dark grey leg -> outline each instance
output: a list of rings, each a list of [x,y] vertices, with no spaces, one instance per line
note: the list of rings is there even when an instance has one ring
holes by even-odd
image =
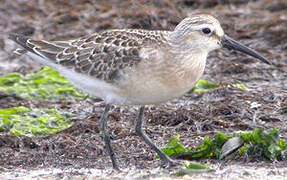
[[[168,167],[170,167],[176,165],[178,164],[175,162],[163,153],[150,139],[142,130],[142,121],[144,110],[144,106],[141,106],[140,108],[138,117],[136,121],[136,125],[135,130],[138,135],[156,152],[163,161],[165,166]]]
[[[99,122],[100,130],[100,131],[102,135],[106,146],[110,157],[112,162],[113,167],[114,169],[119,171],[119,170],[116,160],[115,155],[112,149],[110,142],[110,137],[108,133],[109,132],[106,132],[107,121],[108,113],[110,109],[110,104],[106,104],[104,112],[101,117]]]

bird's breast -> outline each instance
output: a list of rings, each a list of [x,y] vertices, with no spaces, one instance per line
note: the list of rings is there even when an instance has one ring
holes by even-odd
[[[205,67],[205,59],[200,59],[200,61],[193,61],[188,64],[184,63],[179,63],[172,61],[159,64],[152,64],[139,66],[135,69],[125,75],[120,82],[121,96],[126,98],[126,104],[137,104],[141,105],[150,104],[155,104],[165,102],[174,98],[182,96],[184,94],[192,88],[202,75]]]

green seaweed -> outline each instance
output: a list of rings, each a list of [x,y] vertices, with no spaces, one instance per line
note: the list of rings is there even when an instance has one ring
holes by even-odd
[[[247,133],[231,136],[226,135],[221,133],[216,134],[214,138],[210,139],[209,137],[205,137],[203,143],[197,147],[195,147],[193,151],[191,148],[185,149],[179,142],[179,137],[172,137],[166,146],[162,149],[165,154],[180,159],[190,160],[194,160],[210,158],[220,159],[221,154],[223,145],[231,138],[239,136],[243,141],[243,146],[237,151],[240,156],[248,155],[250,157],[260,157],[271,161],[278,160],[282,160],[286,159],[286,153],[287,147],[285,141],[279,138],[279,132],[275,127],[274,129],[267,131],[261,129],[257,129],[249,133]]]
[[[191,94],[192,93],[201,94],[205,93],[215,88],[219,87],[219,85],[212,83],[210,83],[204,80],[199,80],[195,86],[187,93]]]
[[[196,163],[185,162],[185,168],[178,170],[175,174],[175,175],[180,176],[187,175],[191,175],[201,173],[214,172],[215,170],[210,168],[207,166]]]
[[[208,81],[203,80],[199,80],[196,84],[188,93],[189,94],[195,93],[198,94],[203,94],[207,92],[220,87],[218,84],[208,82]],[[230,84],[232,85],[222,86],[225,87],[234,87],[240,90],[245,91],[251,91],[253,90],[247,87],[243,84]]]
[[[43,67],[42,70],[35,73],[31,73],[24,76],[20,74],[13,74],[5,76],[0,77],[0,91],[8,93],[14,93],[23,98],[30,99],[65,99],[70,97],[79,98],[84,98],[85,96],[84,94],[78,91],[73,88],[69,81],[68,81],[56,71],[52,69],[47,67]]]
[[[4,109],[0,110],[0,132],[7,131],[12,135],[17,136],[26,136],[45,135],[54,134],[66,129],[73,125],[71,118],[75,116],[67,113],[60,113],[54,109],[31,109],[24,107],[14,107],[16,108]]]
[[[175,137],[171,137],[167,145],[161,150],[168,156],[172,156],[177,154],[182,153],[186,151],[184,147],[179,143],[179,138],[181,137],[177,136],[173,136]]]
[[[240,155],[246,154],[250,155],[254,155],[261,156],[269,160],[283,160],[284,158],[283,151],[287,151],[287,145],[286,147],[285,141],[279,138],[279,132],[277,128],[275,128],[269,131],[264,131],[261,129],[254,130],[253,132],[245,134],[241,134],[240,136],[243,141],[244,141],[244,145],[239,151]]]

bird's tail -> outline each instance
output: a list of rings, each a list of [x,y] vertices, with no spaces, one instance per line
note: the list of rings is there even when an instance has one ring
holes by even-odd
[[[26,52],[30,52],[42,57],[42,58],[46,58],[53,61],[56,61],[58,53],[63,51],[66,47],[64,47],[60,46],[55,43],[47,41],[41,40],[34,40],[29,38],[22,35],[16,34],[9,34],[9,39],[13,40],[15,42],[23,47],[26,51]],[[19,54],[25,53],[25,51],[21,50],[16,50],[16,53],[21,53]]]
[[[73,47],[72,42],[74,41],[52,41],[40,40],[36,40],[17,34],[9,34],[9,39],[13,40],[13,41],[22,46],[23,50],[16,50],[16,54],[21,54],[26,53],[34,59],[42,64],[49,66],[53,68],[55,66],[52,64],[61,64],[68,67],[73,65],[77,55],[76,56],[75,52],[78,48]]]

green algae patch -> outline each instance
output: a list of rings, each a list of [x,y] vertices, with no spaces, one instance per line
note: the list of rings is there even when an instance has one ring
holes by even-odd
[[[0,132],[7,131],[12,135],[17,136],[26,136],[47,135],[54,134],[66,129],[73,125],[72,119],[74,115],[66,113],[61,113],[54,109],[31,109],[24,107],[14,107],[16,108],[4,109],[0,110]]]
[[[192,94],[190,93],[202,94],[207,92],[211,90],[219,87],[220,86],[214,83],[211,83],[204,80],[199,80],[193,88],[187,93]]]
[[[178,136],[173,136],[175,137],[171,137],[168,143],[165,147],[161,149],[167,156],[170,156],[177,155],[177,154],[186,152],[186,149],[179,143],[180,137]]]
[[[237,152],[239,156],[243,156],[251,158],[258,158],[272,161],[281,160],[287,160],[287,148],[286,144],[284,140],[280,138],[278,129],[274,128],[270,130],[257,129],[251,132],[246,133],[242,133],[238,135],[229,136],[222,133],[217,133],[211,140],[209,137],[205,137],[203,143],[192,150],[192,148],[186,148],[182,146],[179,142],[179,137],[172,137],[166,146],[162,150],[166,155],[178,159],[191,160],[195,160],[211,158],[218,159],[223,159],[229,154]]]
[[[250,133],[242,134],[241,133],[240,137],[244,142],[244,146],[239,150],[239,154],[242,155],[246,154],[251,155],[263,156],[265,158],[272,161],[279,160],[285,160],[287,159],[286,155],[287,147],[285,141],[279,137],[279,132],[277,128],[267,131],[265,131],[261,129],[257,129]]]
[[[204,80],[199,80],[196,84],[188,93],[189,94],[195,93],[196,94],[203,94],[214,89],[219,88],[226,88],[233,87],[243,91],[251,91],[253,90],[247,87],[243,84],[232,84],[223,86],[217,85],[219,84],[209,82]]]
[[[180,176],[186,175],[190,175],[202,173],[215,172],[215,170],[205,165],[199,164],[200,163],[196,163],[192,162],[194,163],[188,162],[186,161],[184,165],[186,167],[182,169],[181,169],[175,173],[175,175]]]
[[[13,74],[5,76],[0,77],[0,91],[8,93],[14,93],[23,98],[28,99],[65,99],[70,97],[79,98],[84,98],[85,95],[73,88],[69,81],[67,80],[56,71],[48,67],[44,67],[41,71],[35,73],[31,73],[24,76],[20,74]]]

